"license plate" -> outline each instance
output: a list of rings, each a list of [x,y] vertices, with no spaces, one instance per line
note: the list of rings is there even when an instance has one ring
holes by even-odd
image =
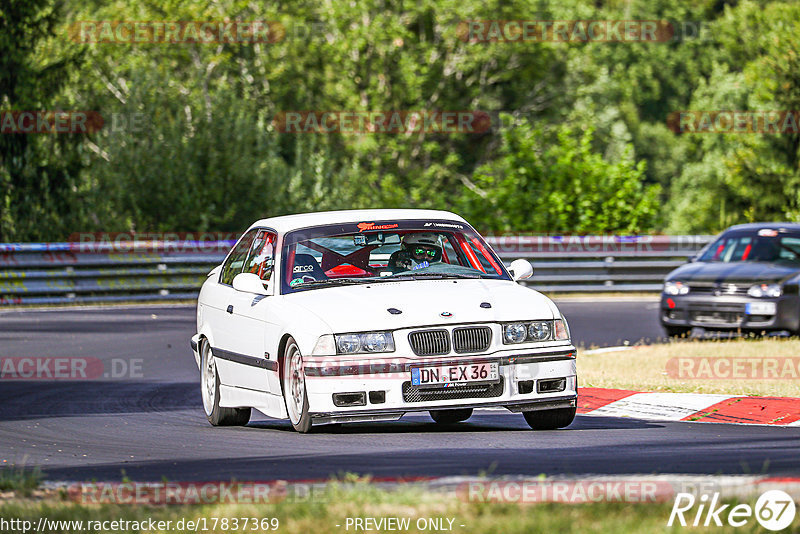
[[[411,368],[411,383],[416,386],[425,385],[454,385],[471,382],[494,381],[499,379],[498,362],[490,363],[464,364]]]
[[[776,302],[751,302],[746,304],[746,313],[750,315],[776,315]]]

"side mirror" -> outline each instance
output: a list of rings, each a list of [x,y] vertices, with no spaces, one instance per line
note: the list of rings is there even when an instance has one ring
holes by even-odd
[[[264,286],[264,281],[259,278],[258,275],[251,273],[241,273],[234,277],[232,285],[235,290],[258,295],[268,295],[268,291]]]
[[[509,267],[510,274],[515,282],[529,278],[533,275],[533,268],[531,263],[527,260],[521,259],[517,259],[512,262]]]

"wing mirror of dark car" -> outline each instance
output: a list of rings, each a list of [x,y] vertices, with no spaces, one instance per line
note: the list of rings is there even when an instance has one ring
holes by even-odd
[[[269,294],[269,285],[265,289],[265,285],[270,283],[261,279],[258,275],[251,273],[241,273],[234,277],[232,284],[235,290],[248,293],[265,296]]]
[[[533,266],[528,260],[522,259],[517,259],[512,262],[508,268],[514,282],[530,278],[533,274]]]

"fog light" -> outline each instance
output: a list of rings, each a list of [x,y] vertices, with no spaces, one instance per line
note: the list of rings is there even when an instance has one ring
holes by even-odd
[[[333,403],[337,407],[360,406],[366,406],[366,392],[355,392],[353,393],[336,393],[332,395]]]

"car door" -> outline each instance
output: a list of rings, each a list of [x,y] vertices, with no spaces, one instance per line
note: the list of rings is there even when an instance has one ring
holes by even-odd
[[[280,329],[275,314],[271,312],[273,296],[256,295],[233,289],[230,299],[232,328],[229,333],[228,350],[236,354],[238,359],[235,369],[237,386],[278,394],[269,384],[277,384],[278,355],[267,352],[265,347],[278,345],[268,342],[280,335]],[[277,233],[267,229],[259,229],[250,247],[242,272],[256,274],[266,283],[274,280]],[[272,293],[274,284],[268,287]]]
[[[213,335],[212,346],[216,360],[220,380],[223,384],[257,390],[266,390],[267,381],[264,369],[257,366],[263,356],[264,329],[263,322],[255,321],[255,313],[242,314],[241,310],[252,306],[255,295],[238,291],[232,287],[233,278],[243,272],[257,236],[262,229],[252,229],[245,234],[234,247],[223,264],[219,277],[218,283],[209,288],[209,312]],[[238,307],[241,313],[235,313]]]

